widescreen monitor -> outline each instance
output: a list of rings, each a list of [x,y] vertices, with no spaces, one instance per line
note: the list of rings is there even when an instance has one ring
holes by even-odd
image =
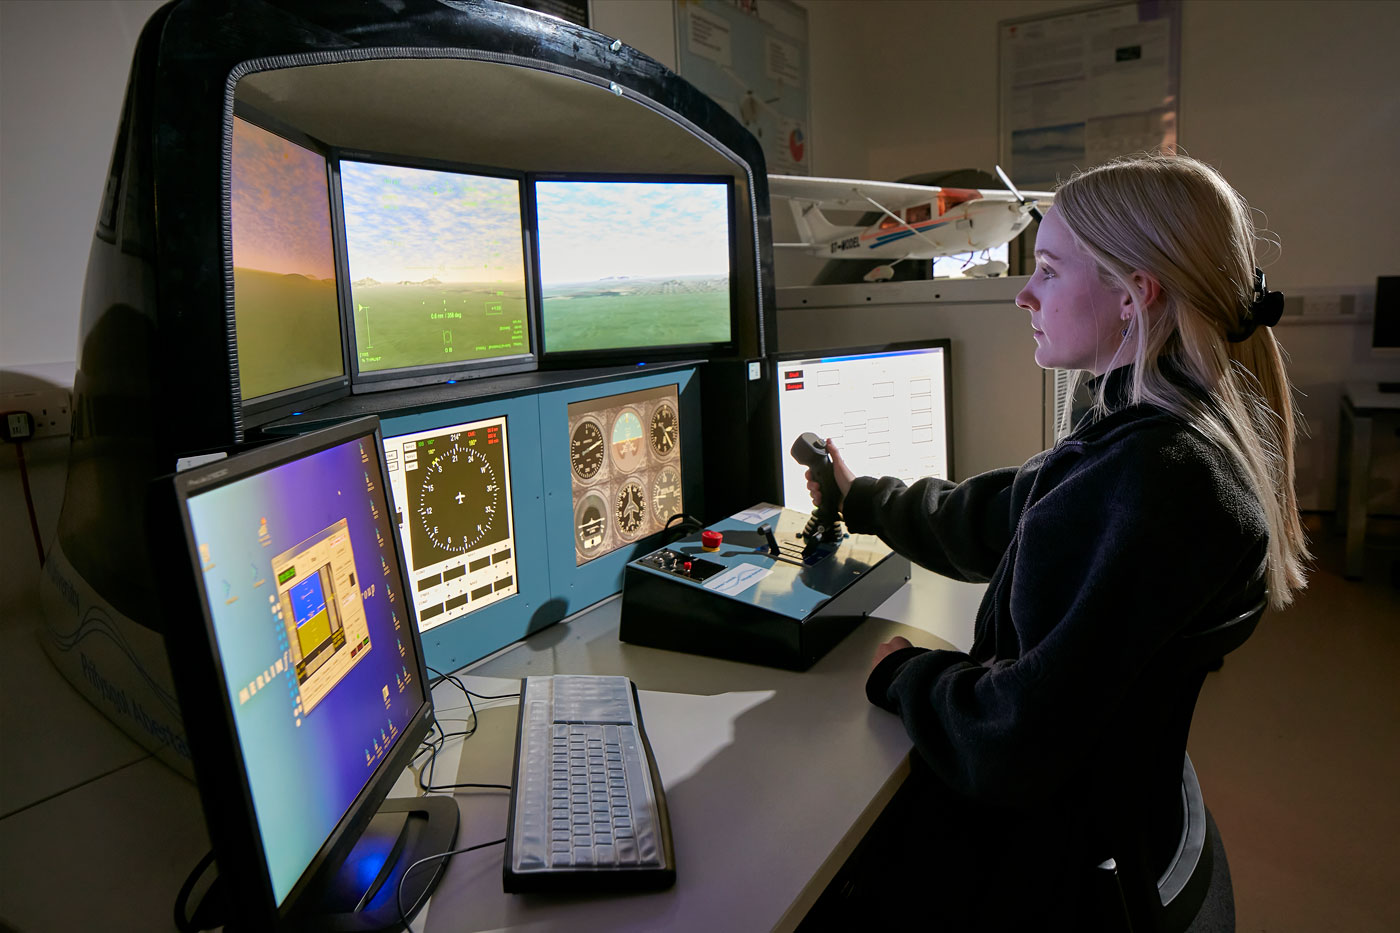
[[[518,561],[515,541],[507,418],[494,418],[386,437],[383,443],[389,479],[398,510],[395,518],[406,554],[419,629],[425,631],[514,596],[519,592]]]
[[[191,604],[171,629],[172,663],[218,867],[240,930],[297,926],[313,915],[358,913],[362,929],[398,922],[394,885],[378,867],[409,864],[396,858],[400,834],[422,855],[449,847],[456,829],[456,808],[450,799],[383,800],[430,728],[432,703],[393,522],[377,420],[370,418],[268,446],[180,474],[174,479],[175,508],[184,532],[186,569],[168,567],[176,593],[180,572],[188,575]]]
[[[240,391],[244,407],[258,410],[346,384],[326,157],[304,140],[305,146],[236,115],[233,119],[229,181],[234,313]]]
[[[1377,281],[1372,332],[1372,348],[1385,354],[1400,353],[1400,275],[1396,276],[1378,276]]]
[[[383,388],[534,368],[520,179],[442,167],[395,164],[341,155],[336,165],[348,284],[345,314],[353,340],[353,377],[356,389]]]
[[[733,246],[732,179],[715,177],[661,178],[540,177],[533,182],[541,303],[543,350],[547,354],[637,355],[637,350],[722,346],[732,341],[732,292]]]
[[[803,467],[786,454],[788,446],[805,431],[833,440],[856,475],[895,476],[908,483],[925,477],[952,478],[949,340],[936,340],[917,345],[903,344],[849,351],[827,351],[777,360],[777,378],[784,505],[802,512],[812,507]]]

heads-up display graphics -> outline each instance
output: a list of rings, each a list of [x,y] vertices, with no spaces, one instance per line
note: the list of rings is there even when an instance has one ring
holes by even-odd
[[[530,352],[519,181],[511,179],[342,159],[339,168],[358,371],[366,373],[526,355]]]
[[[535,182],[544,346],[548,353],[721,343],[731,340],[731,260],[729,187],[724,182],[647,182],[580,180],[539,180]]]
[[[673,384],[645,390],[571,403],[567,407],[573,500],[576,565],[581,565],[664,528],[668,519],[683,512],[681,472],[678,387]]]
[[[808,430],[823,438],[832,438],[856,475],[893,476],[909,482],[926,477],[950,478],[946,350],[942,347],[778,361],[780,436],[785,446]],[[803,467],[790,457],[782,457],[784,504],[799,511],[811,505]]]
[[[245,401],[344,375],[327,170],[325,158],[236,116],[233,121],[230,189],[235,323],[241,391]]]
[[[411,613],[402,594],[391,521],[372,434],[188,496],[187,506],[206,599],[276,902],[282,902],[426,701],[426,686],[420,683]]]
[[[391,484],[400,513],[396,520],[405,531],[402,538],[410,571],[420,629],[424,631],[515,595],[519,591],[512,515],[509,450],[504,416],[464,424],[384,438],[385,454]]]

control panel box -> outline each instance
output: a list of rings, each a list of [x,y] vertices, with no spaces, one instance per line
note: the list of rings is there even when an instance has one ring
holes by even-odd
[[[701,532],[632,560],[625,566],[619,636],[625,642],[794,670],[807,670],[910,578],[910,564],[872,535],[845,535],[833,543],[815,543],[801,536],[809,515],[774,506],[760,505],[713,524]]]

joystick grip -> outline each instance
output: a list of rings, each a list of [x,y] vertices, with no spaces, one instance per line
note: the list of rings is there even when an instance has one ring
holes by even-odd
[[[790,452],[796,461],[809,469],[813,477],[819,484],[821,502],[813,511],[814,520],[820,525],[830,527],[835,523],[838,512],[839,490],[836,484],[832,462],[826,448],[825,441],[812,432],[805,432],[792,445]]]

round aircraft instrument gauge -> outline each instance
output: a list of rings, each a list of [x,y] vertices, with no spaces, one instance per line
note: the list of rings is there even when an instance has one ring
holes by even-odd
[[[613,462],[621,472],[629,473],[637,469],[643,462],[645,455],[642,422],[637,412],[630,408],[624,408],[614,420],[611,431],[611,450]]]
[[[627,480],[616,495],[614,506],[614,516],[618,530],[628,539],[635,537],[642,526],[647,512],[646,494],[641,484],[634,480]]]
[[[675,451],[678,438],[677,418],[675,408],[668,402],[662,402],[652,415],[650,424],[649,439],[652,450],[659,456],[668,457]]]
[[[493,466],[482,452],[464,443],[453,442],[444,448],[433,453],[417,478],[417,515],[428,541],[436,548],[448,554],[458,554],[473,548],[491,533],[500,504],[501,487]]]
[[[601,428],[594,420],[587,419],[579,422],[572,432],[570,442],[570,460],[573,471],[581,479],[588,480],[596,476],[604,463],[605,444]]]
[[[654,479],[652,486],[652,500],[655,520],[663,524],[673,516],[681,512],[682,508],[681,486],[678,471],[673,467],[668,466],[661,469]]]
[[[576,545],[580,554],[585,558],[593,557],[601,551],[606,537],[606,517],[608,506],[603,497],[596,493],[588,493],[577,504],[574,515]]]

